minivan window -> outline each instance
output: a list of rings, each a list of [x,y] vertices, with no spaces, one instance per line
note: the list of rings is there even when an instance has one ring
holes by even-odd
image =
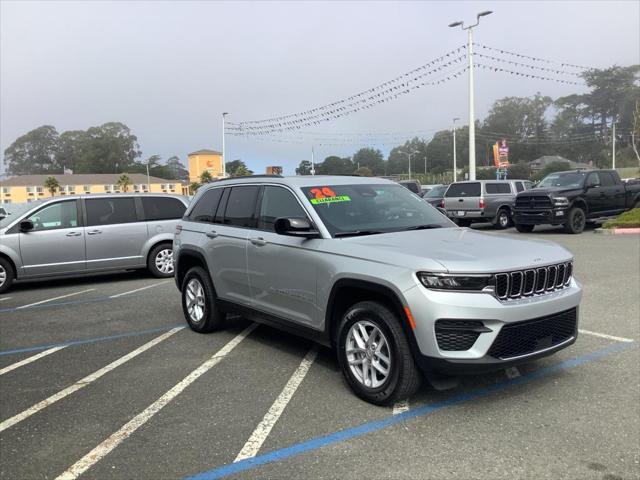
[[[262,197],[258,222],[258,228],[261,230],[274,231],[274,224],[276,219],[282,217],[299,217],[306,218],[307,214],[300,205],[295,196],[288,190],[282,187],[269,186],[265,186]]]
[[[506,183],[485,183],[486,194],[507,194],[511,193],[510,184]]]
[[[145,219],[150,221],[181,219],[186,209],[185,205],[179,199],[168,197],[142,197],[142,203]]]
[[[445,194],[445,197],[473,197],[480,196],[481,192],[480,183],[476,182],[467,182],[463,183],[452,183]]]
[[[190,213],[189,220],[193,221],[213,223],[215,214],[217,208],[224,189],[222,188],[214,188],[205,192],[196,204]]]
[[[33,222],[34,226],[33,231],[40,231],[67,228],[73,228],[78,226],[77,207],[75,199],[74,201],[68,201],[60,202],[47,206],[27,218]]]
[[[256,224],[255,210],[258,193],[260,186],[242,186],[232,187],[227,203],[224,218],[223,224],[233,226],[255,228]]]
[[[134,198],[101,198],[99,199],[85,199],[85,203],[87,216],[87,222],[88,226],[96,226],[114,224],[132,223],[138,221],[136,213]]]

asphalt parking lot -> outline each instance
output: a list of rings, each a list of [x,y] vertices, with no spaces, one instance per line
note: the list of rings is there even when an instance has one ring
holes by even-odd
[[[344,383],[332,352],[290,335],[236,317],[226,331],[201,336],[186,329],[174,281],[153,279],[143,272],[19,285],[0,298],[0,477],[4,479],[81,478],[93,479],[120,478],[358,478],[497,479],[527,478],[615,480],[640,478],[640,239],[637,235],[607,236],[588,231],[580,235],[566,235],[551,227],[526,235],[510,230],[498,233],[479,226],[492,234],[514,235],[559,242],[575,254],[575,276],[584,286],[578,342],[554,356],[518,368],[464,379],[458,388],[438,392],[425,385],[415,397],[389,408],[375,407],[356,398]]]

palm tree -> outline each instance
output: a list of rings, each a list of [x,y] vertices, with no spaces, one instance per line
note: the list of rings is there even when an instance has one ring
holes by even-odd
[[[118,178],[117,185],[121,191],[127,193],[129,186],[133,184],[132,183],[130,177],[125,173]]]
[[[189,191],[191,195],[195,194],[198,189],[199,188],[201,187],[201,183],[197,182],[191,182],[189,186]]]
[[[213,179],[212,175],[211,174],[208,170],[204,170],[200,176],[200,179],[201,183],[210,183]]]
[[[55,196],[56,191],[60,189],[60,185],[56,178],[52,177],[47,177],[44,182],[43,186],[48,190],[51,195],[51,196]]]

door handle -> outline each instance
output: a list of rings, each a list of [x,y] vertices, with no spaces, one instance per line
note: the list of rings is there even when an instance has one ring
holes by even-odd
[[[95,235],[100,234],[103,232],[100,230],[92,230],[87,232],[88,235]]]
[[[267,241],[262,238],[263,237],[260,237],[256,238],[251,238],[250,241],[253,244],[257,246],[263,246],[267,244]]]
[[[68,237],[74,237],[81,236],[81,233],[77,232],[70,232],[65,235]]]
[[[462,199],[457,200],[460,202],[463,202],[465,200],[461,198]]]
[[[218,237],[219,234],[215,231],[213,230],[211,231],[206,233],[206,236],[209,238],[213,238],[211,239]]]

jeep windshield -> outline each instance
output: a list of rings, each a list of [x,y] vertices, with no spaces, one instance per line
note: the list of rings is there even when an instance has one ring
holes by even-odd
[[[567,172],[565,173],[554,173],[547,176],[537,185],[538,188],[551,187],[581,187],[586,176],[586,172]]]
[[[302,188],[303,192],[333,237],[359,236],[408,230],[450,227],[456,226],[437,210],[402,186],[382,184],[359,184],[355,185],[322,185]]]

